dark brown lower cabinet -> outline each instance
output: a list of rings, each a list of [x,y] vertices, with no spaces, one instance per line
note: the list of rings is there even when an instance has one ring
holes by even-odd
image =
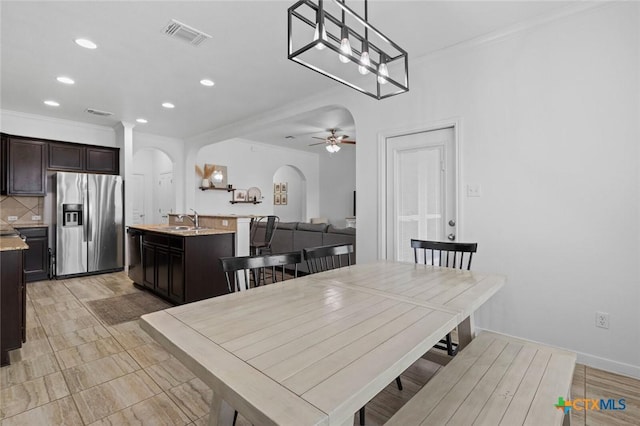
[[[218,260],[220,257],[233,256],[235,251],[234,242],[234,234],[203,235],[182,237],[149,231],[136,229],[142,236],[142,280],[136,275],[128,275],[136,284],[175,304],[188,303],[216,296],[222,295],[227,293],[226,281]],[[140,265],[129,265],[130,270],[136,270]]]
[[[48,279],[49,273],[48,227],[31,227],[29,228],[16,228],[20,234],[26,238],[26,242],[30,249],[25,251],[24,256],[25,282],[30,282]]]
[[[0,365],[7,365],[10,361],[8,351],[20,348],[26,340],[26,297],[24,281],[23,262],[23,250],[0,251]]]

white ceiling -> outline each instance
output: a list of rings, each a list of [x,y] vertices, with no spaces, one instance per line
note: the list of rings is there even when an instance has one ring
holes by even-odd
[[[106,2],[5,1],[1,3],[1,108],[11,110],[109,126],[121,121],[134,122],[139,116],[149,120],[149,124],[136,124],[140,131],[172,137],[187,138],[338,86],[345,91],[352,90],[286,59],[287,9],[295,1],[116,1]],[[395,1],[370,0],[368,20],[409,53],[409,61],[429,53],[558,10],[571,2]],[[263,142],[294,145],[293,141],[311,143],[310,136],[323,136],[328,128],[337,127],[354,137],[353,121],[347,111],[329,109],[295,118],[258,134],[243,136]],[[165,36],[161,30],[172,18],[210,34],[213,38],[196,47]],[[97,50],[82,49],[72,41],[79,37],[89,38],[99,45]],[[94,116],[84,112],[88,108],[110,111],[115,114],[108,118]],[[68,86],[55,81],[61,75],[72,77],[76,85]],[[213,79],[217,85],[209,89],[198,84],[203,77]],[[54,99],[61,104],[57,109],[42,104],[45,99]],[[168,111],[160,106],[163,101],[173,102],[177,108]],[[352,0],[347,3],[356,10],[363,2]],[[283,140],[286,135],[296,135],[296,140]]]

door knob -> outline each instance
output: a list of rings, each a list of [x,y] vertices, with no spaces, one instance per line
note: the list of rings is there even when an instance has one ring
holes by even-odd
[[[452,241],[454,241],[456,237],[455,234],[452,233],[448,235],[447,238]]]
[[[455,220],[451,219],[453,220],[451,220],[448,222],[449,226],[454,227],[456,224]]]

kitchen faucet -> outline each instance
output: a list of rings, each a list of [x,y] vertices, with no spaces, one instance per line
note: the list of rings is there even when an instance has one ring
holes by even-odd
[[[199,219],[197,211],[193,210],[195,209],[189,209],[192,210],[194,213],[193,217],[188,215],[181,215],[183,214],[178,215],[178,219],[182,220],[185,217],[189,219],[193,222],[195,229],[200,228],[199,223]]]

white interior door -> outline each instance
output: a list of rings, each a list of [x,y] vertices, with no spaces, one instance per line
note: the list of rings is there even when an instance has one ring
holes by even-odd
[[[456,160],[454,127],[421,132],[386,138],[386,189],[387,197],[386,224],[387,234],[386,258],[401,261],[414,261],[414,255],[409,243],[411,239],[446,241],[455,241],[457,219],[456,196]]]
[[[144,201],[145,197],[144,190],[144,175],[140,174],[133,174],[132,178],[133,202],[133,216],[132,220],[134,225],[143,224],[145,223],[145,205]]]
[[[159,217],[158,223],[168,223],[168,214],[173,212],[174,198],[172,178],[174,174],[171,172],[159,174],[158,201],[158,207]]]

